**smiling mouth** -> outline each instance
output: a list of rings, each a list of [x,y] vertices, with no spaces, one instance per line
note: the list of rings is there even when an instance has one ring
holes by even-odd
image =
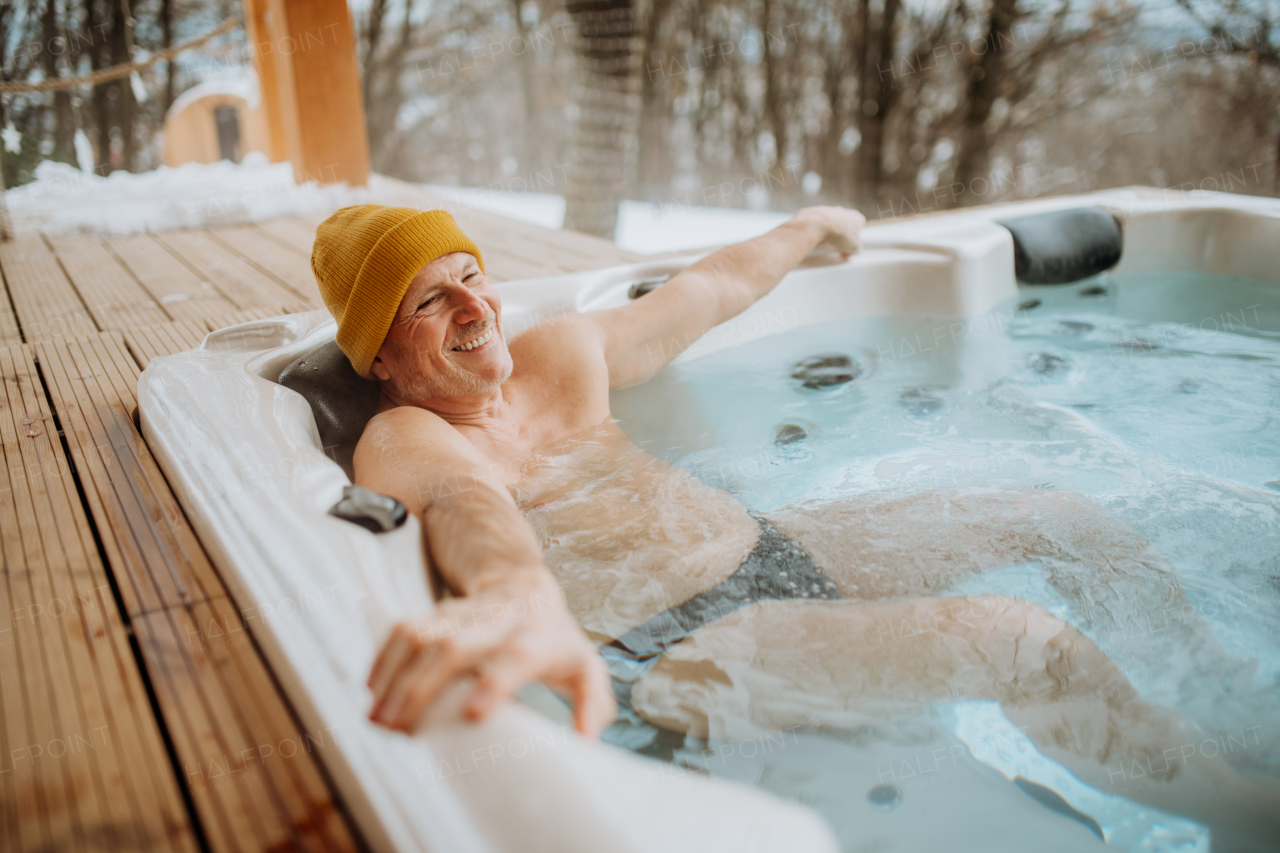
[[[490,329],[480,336],[454,348],[450,351],[459,352],[468,352],[483,346],[495,337],[496,329],[490,326]]]

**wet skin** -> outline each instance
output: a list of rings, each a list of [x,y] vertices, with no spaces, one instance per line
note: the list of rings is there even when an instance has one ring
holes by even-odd
[[[609,390],[646,380],[710,326],[744,309],[823,239],[849,249],[856,230],[847,219],[836,225],[807,222],[750,252],[709,260],[621,310],[556,318],[507,341],[502,334],[501,302],[470,256],[456,252],[428,266],[411,285],[374,368],[384,397],[355,454],[356,482],[399,499],[424,521],[428,557],[455,595],[431,613],[396,626],[370,672],[374,721],[409,731],[452,679],[474,674],[478,685],[468,710],[481,718],[530,680],[540,680],[574,699],[578,730],[593,735],[612,718],[608,678],[593,644],[619,635],[729,577],[755,545],[760,527],[734,498],[637,449],[610,418]],[[1027,490],[973,495],[926,493],[795,506],[769,519],[807,550],[847,602],[765,602],[712,623],[670,651],[633,693],[638,711],[664,726],[697,734],[733,735],[736,726],[841,725],[946,698],[997,699],[1043,750],[1102,785],[1108,761],[1157,754],[1187,742],[1176,716],[1143,702],[1118,667],[1075,627],[1029,602],[992,596],[946,597],[938,595],[965,575],[1039,559],[1086,628],[1116,632],[1136,610],[1181,606],[1183,595],[1158,554],[1138,535],[1081,496]],[[1168,784],[1143,799],[1203,819],[1205,790],[1231,791],[1237,804],[1223,812],[1255,837],[1274,831],[1274,803],[1220,763],[1195,758],[1168,771]],[[757,274],[756,291],[734,292],[732,281],[762,263],[767,254],[780,266]],[[1204,640],[1202,626],[1187,622],[1179,636]],[[1132,643],[1136,659],[1156,652]],[[488,335],[483,347],[459,348]]]

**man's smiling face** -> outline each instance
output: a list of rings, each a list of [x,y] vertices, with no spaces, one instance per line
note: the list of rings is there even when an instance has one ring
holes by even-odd
[[[406,403],[425,404],[429,401],[470,398],[492,393],[509,377],[513,366],[501,328],[501,299],[481,270],[474,256],[465,252],[455,252],[442,256],[423,268],[411,281],[371,369],[386,389]]]

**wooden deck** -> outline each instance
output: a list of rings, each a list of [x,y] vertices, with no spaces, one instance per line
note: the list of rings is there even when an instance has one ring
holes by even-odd
[[[22,233],[0,247],[0,265],[8,298],[0,303],[0,433],[6,465],[0,483],[0,850],[341,851],[365,848],[325,772],[322,757],[331,734],[304,731],[253,640],[252,612],[237,607],[192,530],[136,426],[136,380],[151,358],[196,346],[207,332],[250,319],[323,307],[308,263],[318,213],[251,224],[109,238]],[[450,209],[484,253],[489,276],[498,281],[608,266],[638,259],[608,242],[572,232],[556,232],[448,204],[413,186],[393,184],[380,202]]]

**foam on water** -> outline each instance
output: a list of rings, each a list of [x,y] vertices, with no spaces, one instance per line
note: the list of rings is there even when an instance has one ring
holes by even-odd
[[[1274,773],[1280,766],[1280,348],[1280,300],[1272,283],[1182,273],[1108,275],[1070,286],[1031,288],[981,318],[900,317],[857,320],[803,328],[670,367],[650,383],[613,394],[613,412],[641,448],[690,471],[708,485],[728,491],[754,511],[769,513],[803,501],[940,489],[1054,489],[1086,495],[1144,536],[1171,563],[1188,601],[1232,660],[1211,678],[1174,650],[1160,665],[1128,663],[1122,650],[1129,637],[1094,636],[1147,699],[1176,709],[1213,734],[1256,727],[1257,747],[1229,759]],[[1021,775],[1050,786],[1109,828],[1108,840],[1128,850],[1206,850],[1206,834],[1193,824],[1087,788],[1027,744],[1035,758]],[[1028,598],[1072,622],[1070,608],[1044,579],[1043,566],[1030,564],[967,578],[947,594],[999,593]],[[1010,725],[995,705],[964,703],[934,712],[961,741],[997,736]],[[816,389],[793,377],[793,366],[813,356],[847,354],[858,366],[853,380]],[[1159,632],[1158,614],[1125,627],[1126,633]],[[843,772],[828,766],[818,776],[829,782]],[[1005,774],[1017,768],[987,762]]]

